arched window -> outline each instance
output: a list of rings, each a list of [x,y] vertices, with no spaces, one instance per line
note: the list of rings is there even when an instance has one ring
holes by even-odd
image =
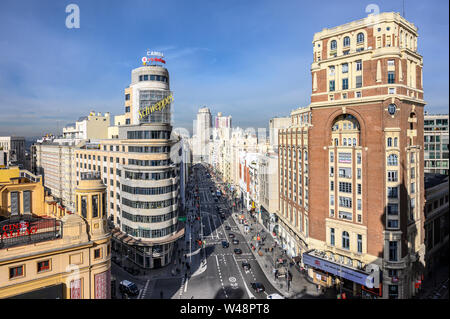
[[[345,231],[342,234],[342,248],[345,249],[349,249],[350,247],[349,237],[349,233]]]
[[[350,37],[346,36],[345,38],[344,36],[343,42],[343,46],[346,47],[350,46]]]
[[[343,146],[347,146],[347,139],[345,138],[343,138]]]
[[[356,138],[353,138],[353,146],[354,146],[358,145],[356,143]]]
[[[398,166],[398,156],[394,154],[390,154],[388,157],[388,166]]]
[[[387,147],[392,147],[392,139],[393,138],[389,137],[387,139]]]
[[[330,44],[330,49],[332,50],[336,50],[337,48],[337,42],[336,40],[332,40]]]
[[[304,160],[307,161],[308,159],[308,153],[309,152],[305,151]]]
[[[334,140],[335,142],[335,146],[339,146],[338,139],[339,138],[335,138]]]
[[[398,139],[396,136],[394,139],[394,147],[398,147]]]
[[[357,36],[357,43],[359,44],[364,42],[364,35],[361,31],[361,33],[358,33]]]

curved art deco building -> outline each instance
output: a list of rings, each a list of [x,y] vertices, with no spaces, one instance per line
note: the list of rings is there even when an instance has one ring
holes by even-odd
[[[125,90],[125,114],[120,116],[121,124],[116,123],[117,135],[112,138],[83,146],[80,151],[80,165],[85,169],[99,170],[108,189],[108,216],[114,227],[112,239],[112,249],[117,252],[123,266],[137,265],[144,268],[159,268],[170,263],[175,241],[184,235],[183,225],[178,223],[179,201],[179,173],[176,161],[171,158],[171,148],[176,141],[171,139],[171,112],[172,92],[170,91],[169,74],[165,67],[158,65],[147,65],[132,70],[131,83]]]

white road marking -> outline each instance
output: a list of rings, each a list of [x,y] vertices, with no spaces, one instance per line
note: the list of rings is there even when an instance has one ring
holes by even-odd
[[[184,292],[188,291],[187,290],[188,282],[189,282],[189,278],[187,278],[185,284],[184,288]]]
[[[148,285],[150,281],[151,280],[147,280],[147,281],[143,289],[144,290],[141,290],[139,294],[138,299],[143,299],[143,297],[145,297],[147,291]]]

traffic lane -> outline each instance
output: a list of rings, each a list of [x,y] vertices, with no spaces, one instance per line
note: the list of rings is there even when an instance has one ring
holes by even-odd
[[[224,284],[224,288],[227,294],[228,298],[233,299],[250,299],[249,291],[251,293],[248,283],[245,280],[245,278],[235,259],[235,254],[231,251],[225,254],[217,256],[222,272],[222,279]]]
[[[119,286],[121,281],[123,280],[127,280],[131,282],[135,283],[139,290],[140,292],[144,289],[146,282],[146,280],[142,280],[134,277],[119,266],[117,265],[113,262],[111,262],[111,274],[115,277],[116,283],[116,298],[118,299],[122,298],[122,295],[119,290]],[[131,299],[137,299],[138,295],[136,296],[128,296],[130,300]]]

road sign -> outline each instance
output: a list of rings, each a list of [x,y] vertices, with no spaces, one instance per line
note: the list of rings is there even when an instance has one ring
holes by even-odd
[[[186,216],[181,216],[177,219],[182,222],[186,222],[186,218],[187,220]]]

